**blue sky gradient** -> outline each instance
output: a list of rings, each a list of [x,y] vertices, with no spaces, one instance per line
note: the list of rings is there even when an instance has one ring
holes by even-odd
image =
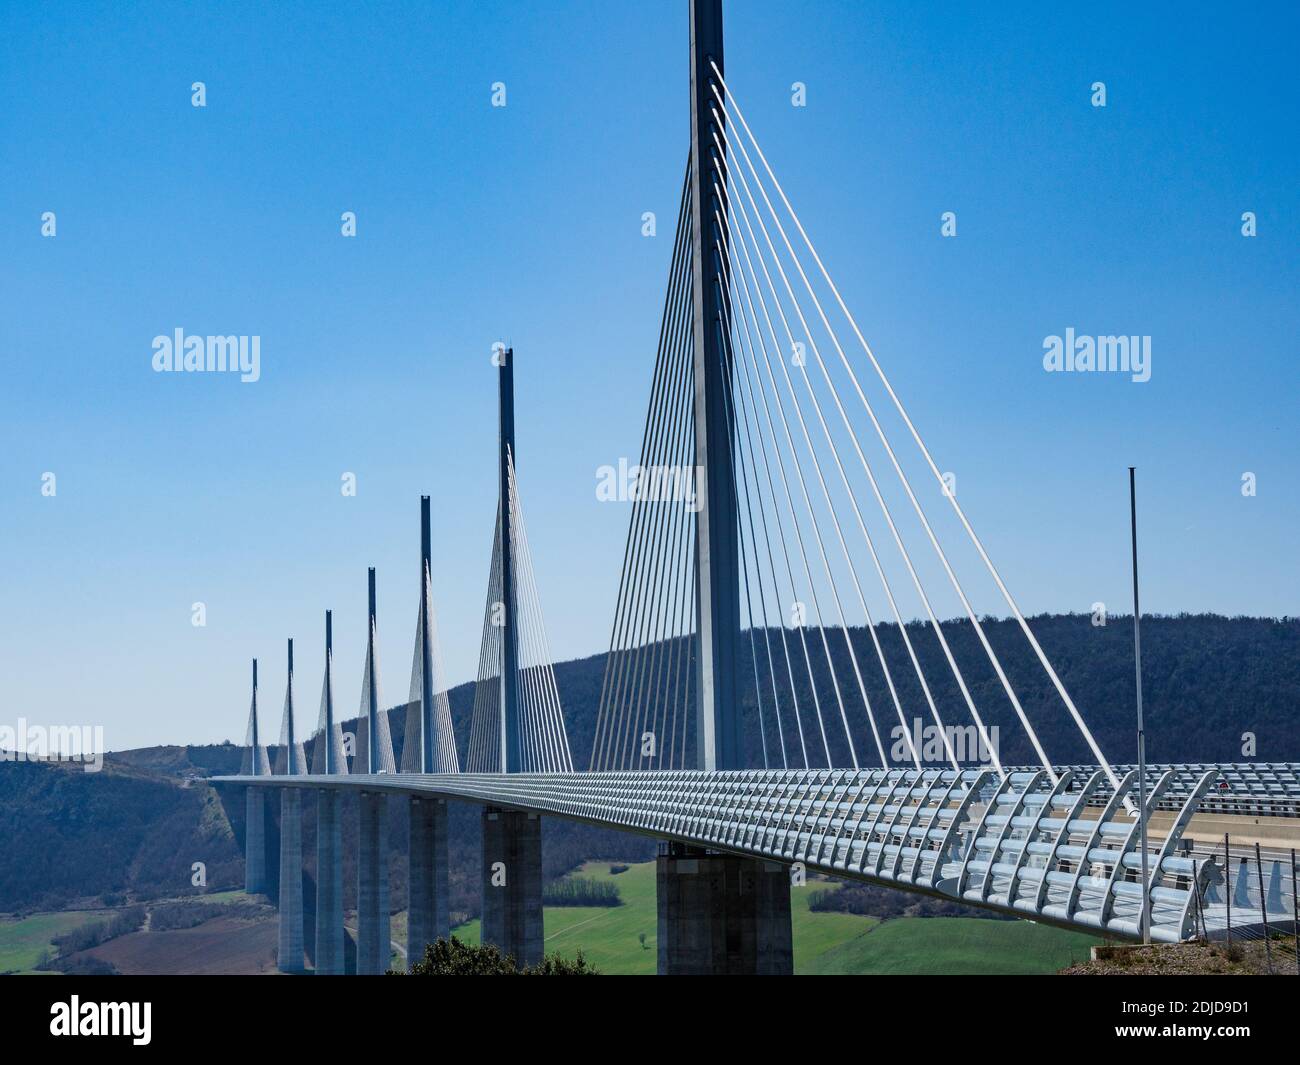
[[[361,682],[367,564],[378,566],[382,668],[390,703],[405,695],[417,604],[419,494],[434,496],[435,592],[448,671],[455,682],[475,674],[496,492],[494,340],[515,345],[520,482],[555,658],[600,652],[607,646],[629,509],[596,501],[596,467],[638,454],[688,131],[686,3],[4,5],[0,17],[0,495],[3,502],[4,721],[104,723],[109,747],[243,738],[250,657],[263,659],[264,727],[278,730],[285,636],[297,637],[299,700],[315,714],[326,607],[334,608],[340,702],[349,713]],[[1145,609],[1279,615],[1297,613],[1298,189],[1295,5],[1088,5],[1073,15],[1048,6],[742,2],[727,5],[727,77],[845,297],[943,467],[959,470],[959,497],[1026,612],[1128,608],[1127,465],[1140,467]],[[151,372],[152,337],[176,330],[261,336],[261,381]],[[1066,331],[1151,335],[1152,380],[1043,373],[1042,338]],[[358,237],[340,237],[341,212],[357,212]],[[957,212],[958,237],[940,237],[941,212]],[[657,212],[659,236],[641,237],[641,212]],[[996,594],[981,588],[977,608],[1003,615]],[[1242,211],[1258,213],[1258,237],[1240,235]],[[492,82],[506,82],[508,107],[490,107]],[[1095,80],[1107,83],[1108,107],[1089,105]],[[57,238],[40,236],[44,211],[57,212]],[[790,106],[792,82],[807,83],[807,107]],[[207,83],[207,107],[190,106],[193,81]],[[344,471],[357,474],[357,497],[339,493]],[[41,496],[43,472],[57,474],[57,497]],[[207,604],[207,626],[190,624],[194,601]],[[1242,497],[1243,472],[1257,474],[1257,496]]]

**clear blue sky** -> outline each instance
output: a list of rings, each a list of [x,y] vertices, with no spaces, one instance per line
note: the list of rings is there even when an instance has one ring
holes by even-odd
[[[367,565],[378,566],[382,668],[391,702],[407,688],[417,598],[419,494],[435,497],[435,591],[451,679],[474,675],[495,501],[493,340],[516,346],[520,478],[553,650],[560,660],[606,648],[628,512],[595,499],[595,467],[637,454],[688,130],[686,0],[608,3],[15,5],[0,10],[0,426],[2,721],[104,724],[110,748],[242,738],[250,657],[264,660],[264,727],[278,731],[285,636],[298,638],[300,699],[315,715],[326,607],[335,608],[338,682],[345,710],[359,697]],[[1027,612],[1128,608],[1126,465],[1141,468],[1145,608],[1275,615],[1297,613],[1298,188],[1295,5],[1002,6],[743,1],[727,5],[728,76],[840,286],[944,467],[959,470],[959,495]],[[1152,335],[1152,381],[1043,373],[1042,338],[1065,330]],[[175,330],[261,336],[260,382],[151,372],[151,338]],[[939,215],[958,212],[958,238],[940,238]],[[640,236],[641,212],[658,212],[660,236]],[[358,237],[340,237],[341,212],[357,212]],[[1240,215],[1257,212],[1259,236],[1242,238]],[[207,83],[207,108],[191,107],[191,82]],[[807,83],[807,107],[790,106],[791,82]],[[1095,80],[1107,83],[1108,107],[1089,106]],[[489,106],[494,81],[506,82],[508,107]],[[358,475],[357,498],[340,495],[345,470]],[[40,236],[44,211],[57,213],[57,237]],[[1258,475],[1255,498],[1240,495],[1242,472]],[[207,627],[191,625],[192,602],[206,603]],[[44,472],[57,474],[57,497],[41,496]]]

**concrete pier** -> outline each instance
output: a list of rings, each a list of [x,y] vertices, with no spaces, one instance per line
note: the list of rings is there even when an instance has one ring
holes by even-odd
[[[427,945],[450,936],[448,857],[448,816],[446,801],[427,797],[412,797],[410,801],[408,900],[408,965],[422,959]]]
[[[541,822],[536,814],[486,807],[482,817],[482,943],[496,945],[504,954],[512,956],[520,968],[536,965],[542,960],[544,949],[542,889]]]
[[[316,905],[315,972],[319,975],[342,975],[344,971],[344,931],[342,907],[342,852],[340,806],[341,794],[332,788],[318,791]]]
[[[266,851],[265,793],[260,787],[247,787],[246,792],[246,813],[245,830],[246,836],[245,859],[245,891],[250,894],[266,894],[268,885]]]
[[[387,795],[362,792],[359,798],[357,919],[358,924],[357,971],[359,975],[382,974],[388,969],[391,955],[390,898],[388,848]]]
[[[671,844],[657,859],[658,971],[660,975],[790,975],[793,971],[789,871],[784,865],[762,860],[715,854]]]
[[[277,968],[284,973],[301,973],[305,971],[304,949],[303,875],[302,852],[302,791],[297,788],[283,788],[281,792],[279,905],[279,935]]]

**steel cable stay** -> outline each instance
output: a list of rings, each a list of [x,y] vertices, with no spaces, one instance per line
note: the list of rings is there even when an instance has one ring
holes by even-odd
[[[745,241],[743,233],[733,225],[733,231],[738,238],[736,243],[744,257],[744,265],[737,264],[739,268],[737,272],[742,283],[754,322],[755,331],[758,335],[772,389],[779,405],[780,396],[771,367],[772,359],[769,354],[753,305],[753,297],[749,290],[749,282],[751,278],[768,331],[775,349],[780,350],[774,324],[750,252],[751,243],[766,275],[767,269],[751,227],[748,224],[748,217],[744,212],[744,203],[737,198],[736,205],[750,235],[749,243]],[[950,762],[955,769],[959,763],[927,680],[921,667],[892,591],[865,525],[858,511],[859,527],[867,543],[883,587],[891,604],[900,633],[908,650],[920,684]],[[905,721],[900,717],[900,722],[903,726],[904,735],[915,759],[916,755],[915,747]],[[901,538],[894,529],[895,541],[900,550],[905,553]],[[888,510],[877,490],[877,497],[888,519]],[[920,586],[919,578],[914,576],[914,582],[924,599],[924,593]],[[776,300],[775,289],[768,274],[768,286]],[[775,359],[781,365],[784,371],[783,360]],[[754,372],[761,378],[757,365]],[[897,707],[901,716],[901,704]]]
[[[616,730],[623,731],[623,689],[631,651],[631,627],[635,625],[641,588],[642,555],[648,532],[645,509],[639,502],[634,501],[624,559],[608,660],[603,680],[596,736],[593,745],[591,764],[593,768],[609,769],[619,754],[614,741]],[[686,289],[686,222],[689,200],[689,180],[684,182],[676,238],[666,293],[651,399],[641,449],[642,463],[651,463],[658,457],[663,429],[664,395],[678,390],[671,384],[681,372],[674,355],[676,347],[672,340],[682,313],[683,294]]]
[[[793,604],[800,602],[798,587],[781,516],[781,512],[768,458],[766,439],[755,412],[755,419],[772,505],[773,514],[777,525],[777,538],[780,545]],[[801,624],[795,626],[798,633],[827,766],[833,765],[826,733],[812,660],[807,641],[806,626]],[[785,499],[795,537],[802,551],[802,537],[798,527],[793,501],[785,471],[781,450],[776,443],[774,424],[765,392],[760,392],[772,442],[772,451],[775,455],[777,468],[781,476]],[[742,388],[750,387],[750,406],[757,412],[757,402],[753,400],[753,383],[741,378]],[[811,588],[811,575],[805,552],[802,557],[805,576]],[[809,764],[800,718],[800,736],[804,751],[805,767]],[[822,627],[818,610],[818,628]],[[794,691],[794,683],[792,677],[790,685]],[[815,601],[815,588],[812,592]]]
[[[750,202],[774,263],[780,275],[789,298],[798,316],[819,364],[836,400],[837,407],[840,411],[863,466],[872,485],[873,491],[889,526],[896,545],[907,567],[915,588],[925,608],[931,627],[934,632],[981,738],[1001,774],[1001,768],[997,753],[989,737],[981,716],[953,654],[927,594],[890,512],[868,463],[862,452],[856,437],[834,390],[834,386],[821,361],[819,349],[807,326],[807,322],[775,250],[743,171],[735,171]],[[765,277],[792,348],[795,342],[794,337],[766,263],[760,254],[759,260],[764,272]],[[752,243],[757,250],[759,245],[743,201],[738,199],[736,202],[740,216],[748,231]],[[1045,758],[1038,743],[1036,735],[1021,711],[1020,717],[1028,735],[1041,757]],[[821,419],[820,405],[817,401],[806,375],[806,370],[803,370],[806,386],[809,390]],[[950,758],[955,758],[950,741],[945,732],[943,736]],[[789,384],[788,375],[782,362],[783,373],[787,378],[787,385],[793,392],[793,387]],[[832,438],[830,442],[838,464],[838,454]],[[774,334],[772,343],[779,348],[779,344]],[[875,423],[883,441],[883,430]],[[995,662],[995,669],[1001,670],[1000,664]],[[1013,703],[1019,705],[1012,692]],[[939,551],[936,539],[931,540]],[[1050,766],[1045,762],[1045,766],[1050,774]],[[955,583],[955,576],[949,572]],[[742,155],[745,149],[741,144]],[[990,654],[992,648],[987,648]],[[1006,688],[1010,691],[1009,683]]]
[[[939,642],[972,716],[982,737],[991,750],[992,745],[988,743],[988,737],[977,709],[967,687],[963,676],[947,643],[919,576],[912,565],[910,556],[894,523],[885,501],[877,490],[877,497],[894,536],[895,542],[907,565],[917,592],[926,608],[933,629]],[[759,245],[743,201],[739,199],[735,201],[739,215],[747,230],[751,244],[754,248],[768,287],[792,349],[795,342],[779,296],[767,266],[767,262],[762,256]],[[772,337],[774,350],[781,350],[781,345],[776,334],[762,289],[755,275],[754,280],[764,312],[764,317]],[[956,766],[957,760],[951,741],[946,731],[941,729],[941,737],[950,760]],[[781,366],[787,387],[793,396],[797,413],[799,410],[798,403],[783,360],[777,359],[777,363]],[[768,245],[773,254],[775,264],[784,281],[784,272],[775,256],[775,252],[769,238]],[[786,288],[802,320],[802,314],[787,282]],[[780,397],[775,380],[772,379],[772,388],[779,403]],[[742,172],[739,176],[747,195],[749,191]],[[864,458],[864,465],[875,489],[876,485],[870,470],[865,464]],[[748,246],[744,248],[751,272],[754,275],[752,263],[748,258]],[[770,362],[768,368],[769,378],[772,378]],[[817,350],[815,343],[813,343],[814,354]],[[762,220],[760,216],[759,223],[762,228]],[[806,428],[804,436],[807,440]],[[993,756],[996,760],[996,751]]]
[[[884,503],[883,496],[876,495],[886,513],[891,528],[895,533],[896,542],[912,576],[918,592],[924,604],[933,629],[940,644],[986,749],[990,753],[1000,775],[1002,771],[998,755],[988,735],[987,730],[966,684],[964,676],[958,666],[919,577],[916,573],[910,557],[896,531],[896,527]],[[846,427],[862,462],[874,486],[875,482],[852,427],[844,411],[833,383],[826,370],[820,354],[820,350],[809,328],[804,314],[779,258],[743,170],[733,171],[739,178],[746,195],[753,209],[754,214],[784,286],[824,377],[831,391]],[[1020,721],[1047,771],[1055,784],[1055,775],[1038,741],[1037,736],[1020,706],[1019,701],[1002,671],[1001,665],[986,640],[970,605],[940,546],[929,527],[919,503],[911,493],[910,484],[907,490],[930,536],[931,542],[941,559],[952,583],[967,610],[968,616],[977,627],[986,652],[998,674],[1002,678],[1004,689],[1017,711]],[[784,327],[793,347],[794,337],[764,260],[759,261],[763,265],[765,277],[771,290]],[[757,248],[757,241],[743,202],[737,200],[741,216]],[[806,385],[817,409],[819,418],[825,423],[805,368],[800,366]],[[882,440],[888,449],[888,443],[872,412],[872,419]],[[739,147],[748,165],[749,159],[743,142]],[[831,446],[838,465],[839,460],[832,439]],[[895,468],[902,478],[902,472],[895,459]],[[766,193],[760,186],[760,190],[763,194],[766,202]],[[809,291],[816,303],[816,296]],[[777,219],[778,230],[781,225]],[[770,212],[770,201],[767,201]],[[756,184],[758,179],[755,173]],[[750,169],[753,174],[752,164]]]
[[[766,367],[768,380],[784,426],[788,447],[792,454],[798,455],[784,413],[784,408],[771,366],[772,360],[767,348],[767,343],[759,326],[757,310],[754,305],[753,292],[751,292],[744,268],[737,259],[733,273],[733,285],[738,278],[740,284],[740,288],[745,298],[745,304],[753,321],[754,333],[757,337],[759,342],[758,347],[763,352],[763,360]],[[754,292],[758,293],[759,303],[763,309],[763,316],[773,340],[773,345],[777,343],[775,332],[762,290],[757,281],[757,273],[753,268],[752,258],[750,260],[748,247],[741,243],[741,249],[748,265],[750,274],[754,280]],[[757,364],[757,357],[753,340],[753,336],[748,334],[748,326],[746,332],[749,339],[750,354],[754,363],[754,375],[759,383],[757,387],[763,400],[764,408],[767,414],[769,428],[775,440],[775,427],[767,400],[767,390],[762,386],[763,376]],[[786,485],[786,494],[792,519],[795,523],[795,530],[796,538],[801,539],[794,513],[793,505],[789,498],[789,489]],[[945,745],[951,760],[956,768],[956,759],[951,749],[951,745],[946,742],[946,733],[941,729],[941,733],[945,738]],[[904,726],[904,735],[908,737],[908,746],[912,750],[914,761],[918,761],[914,747],[910,739],[909,731]],[[805,491],[805,502],[815,523],[816,519],[811,505],[811,501]],[[774,441],[773,450],[777,452],[778,464],[781,465],[781,454],[779,446]],[[932,710],[935,715],[937,724],[942,720],[938,716],[937,708],[931,702]],[[833,586],[833,580],[830,576],[828,561],[827,563],[827,575]],[[812,583],[810,571],[808,573],[809,584]],[[760,428],[760,441],[763,440]],[[744,206],[737,201],[738,206]],[[901,706],[898,707],[901,716]],[[826,561],[825,557],[823,552],[823,560]],[[781,362],[779,358],[775,361]]]
[[[643,600],[636,635],[636,670],[627,694],[626,730],[621,745],[621,758],[617,768],[630,768],[633,760],[640,760],[645,726],[654,698],[645,690],[658,662],[660,646],[656,636],[656,626],[662,633],[661,615],[668,582],[665,578],[668,547],[679,511],[670,499],[657,498],[665,477],[684,468],[683,453],[691,428],[687,404],[688,391],[680,385],[667,393],[666,429],[661,451],[650,464],[641,466],[637,478],[638,502],[648,508],[652,518],[652,548],[648,557],[649,570],[638,583],[649,591]],[[679,335],[677,346],[682,349],[683,366],[679,380],[684,381],[687,353]],[[686,312],[682,318],[683,326],[690,316]],[[685,302],[683,312],[690,306]]]
[[[738,520],[738,532],[740,575],[744,589],[744,601],[749,628],[750,652],[764,769],[770,768],[762,700],[762,687],[759,677],[752,599],[752,586],[746,549],[746,515],[749,520],[750,536],[748,542],[754,547],[751,503],[748,480],[748,470],[743,458],[741,437],[736,436],[731,456],[732,483]],[[725,384],[724,395],[729,423],[734,426],[738,423],[734,393],[734,346],[729,339],[729,346],[733,353]],[[720,309],[726,336],[730,339],[734,336],[730,313],[724,300]],[[774,675],[772,685],[777,730],[780,737],[780,717]],[[767,620],[764,614],[764,634],[768,641],[769,672],[771,665],[770,640],[767,636]],[[742,481],[744,486],[745,510],[741,511],[740,502]],[[717,278],[719,290],[725,292],[720,274]],[[784,742],[781,746],[783,765],[785,769]]]
[[[756,152],[767,174],[839,307],[936,480],[945,489],[944,493],[976,550],[993,579],[1044,670],[1113,788],[1119,788],[1118,778],[1035,636],[956,498],[954,493],[947,491],[943,476],[910,416],[888,379],[810,239],[736,101],[716,65],[711,64],[716,78],[730,101],[729,108],[714,85],[713,90],[729,116],[733,113]],[[827,321],[827,327],[840,359],[863,405],[870,411],[870,407],[859,381],[833,330]],[[910,486],[899,467],[900,476],[910,494]],[[1132,814],[1135,808],[1127,798],[1124,802]],[[893,453],[886,439],[885,443],[892,459]],[[805,285],[812,290],[805,276]]]
[[[871,614],[866,602],[851,555],[845,542],[842,531],[823,478],[821,474],[820,465],[817,461],[815,452],[809,440],[809,447],[815,463],[817,463],[819,477],[830,514],[834,523],[838,539],[843,553],[866,620],[866,626],[870,634],[894,705],[903,729],[903,733],[914,762],[919,770],[919,758],[907,727],[901,705],[887,660],[883,653]],[[875,563],[880,578],[892,602],[892,593],[889,589],[888,582],[880,566],[879,560],[875,553],[874,544],[862,521],[860,512],[857,508],[856,499],[844,471],[828,429],[821,414],[820,406],[816,404],[815,394],[813,397],[821,426],[829,444],[843,483],[858,517],[859,525]],[[733,289],[736,288],[734,274],[739,273],[742,281],[744,281],[743,268],[737,261],[738,270],[728,270],[729,278]],[[724,226],[721,236],[724,244],[730,252],[731,246],[727,239],[728,226]],[[905,641],[908,635],[903,627],[899,616],[899,622]],[[746,333],[749,329],[742,313],[741,320],[746,326]],[[748,262],[749,260],[748,248],[743,249]],[[724,254],[723,262],[725,266],[729,258]],[[738,234],[739,242],[743,242],[743,235]],[[751,340],[750,347],[752,355],[753,347]],[[791,389],[792,398],[797,399]],[[749,267],[752,273],[752,260]],[[755,277],[755,286],[757,289],[757,281]],[[748,298],[748,288],[745,294]],[[807,435],[805,427],[805,440]],[[805,372],[805,384],[807,382]],[[761,288],[759,292],[761,299]],[[859,683],[861,679],[859,672]],[[750,305],[752,309],[752,299]]]
[[[842,631],[876,746],[879,753],[882,766],[888,765],[874,713],[866,689],[837,587],[832,576],[816,517],[800,472],[800,481],[806,505],[812,520],[820,555],[840,620]],[[798,407],[797,398],[791,389],[791,394],[804,438],[813,461],[815,471],[843,553],[856,586],[857,580],[850,555],[832,505],[828,489],[804,422],[802,411]],[[725,228],[719,218],[720,231]],[[784,361],[780,361],[785,375]],[[789,387],[788,373],[786,375],[787,387]],[[845,719],[846,734],[849,727]],[[725,231],[721,235],[725,242]],[[856,756],[853,764],[857,768]],[[842,700],[840,706],[843,715]]]
[[[603,676],[590,763],[591,770],[607,768],[608,744],[611,724],[609,706],[611,677],[618,665],[629,590],[628,578],[633,568],[635,555],[639,550],[640,511],[634,507],[629,524],[610,640],[610,651]],[[684,254],[683,233],[685,207],[689,190],[689,172],[683,183],[673,255],[670,263],[658,352],[655,363],[651,387],[650,411],[654,411],[666,371],[663,338],[674,289],[680,270],[680,257]],[[648,414],[642,440],[641,455],[648,455],[654,419],[652,414]]]
[[[755,495],[760,499],[759,515],[772,582],[774,599],[778,607],[778,627],[781,638],[788,682],[804,766],[808,768],[807,748],[804,735],[798,697],[784,619],[779,610],[781,591],[767,518],[767,507],[763,505],[762,485],[755,467]],[[764,471],[772,498],[771,506],[778,528],[778,539],[784,546],[784,536],[781,524],[780,511],[776,504],[765,439],[762,434],[756,407],[753,412],[753,423],[757,428],[751,429],[750,410],[754,405],[746,399],[746,385],[752,390],[752,385],[748,381],[748,367],[743,358],[735,361],[745,373],[740,382],[741,387],[734,390],[738,398],[748,450],[752,463],[754,454],[753,435],[758,434]],[[744,340],[749,346],[752,358],[753,343],[743,310],[738,320],[743,328]],[[792,600],[797,598],[797,592],[793,584],[793,575],[786,555],[787,572],[790,577]],[[807,662],[807,648],[804,644],[805,660]],[[764,617],[766,626],[766,607],[764,602]],[[734,345],[733,352],[738,349],[741,345]]]
[[[662,561],[663,509],[640,495],[638,473],[638,493],[631,505],[639,514],[643,528],[641,548],[634,562],[633,597],[628,610],[632,623],[625,630],[624,654],[618,682],[614,689],[617,735],[609,768],[626,768],[630,759],[629,738],[636,709],[634,703],[643,671],[647,637],[654,624],[647,604]],[[689,318],[688,305],[678,298],[663,339],[671,377],[665,377],[665,386],[653,415],[656,429],[651,452],[642,457],[641,469],[664,467],[673,453],[675,436],[683,430],[679,427],[686,364],[690,360],[681,341],[681,324]],[[680,293],[689,290],[688,271],[680,275]]]
[[[523,576],[516,586],[523,594],[520,612],[520,634],[525,634],[532,661],[531,670],[534,674],[534,696],[539,705],[535,706],[538,748],[534,760],[539,772],[572,772],[572,760],[544,620],[522,505],[519,500],[513,460],[509,465],[511,495],[515,518],[516,540],[518,546],[517,569]]]
[[[744,487],[745,507],[739,527],[741,556],[745,563],[743,572],[747,615],[750,626],[751,653],[764,757],[764,767],[768,768],[767,742],[763,722],[757,652],[755,648],[752,592],[749,559],[752,555],[754,575],[757,579],[768,675],[771,686],[776,730],[783,769],[788,768],[780,701],[771,646],[770,628],[753,516],[753,496],[749,484],[749,469],[754,460],[747,411],[743,423],[737,412],[737,398],[734,377],[735,348],[739,344],[738,331],[734,328],[730,312],[724,310],[727,332],[732,338],[732,369],[728,376],[726,397],[729,405],[729,416],[733,425],[744,424],[745,437],[737,435],[734,466],[741,471],[741,479],[732,478],[737,490],[737,510],[740,515],[739,490],[742,481]],[[749,441],[749,462],[745,461],[745,442]],[[744,551],[746,541],[750,548],[750,557]],[[747,542],[744,534],[747,526],[750,533]],[[760,498],[759,505],[761,514],[763,504]]]
[[[494,621],[494,612],[501,596],[501,533],[500,510],[498,506],[484,615],[479,666],[471,728],[470,754],[467,762],[468,772],[496,772],[500,770],[500,729],[495,713],[499,704],[499,681],[501,665],[501,629]]]
[[[881,565],[879,557],[875,550],[875,545],[861,520],[861,514],[859,514],[859,525],[866,539],[867,545],[884,589],[893,610],[894,617],[917,676],[922,691],[931,710],[931,714],[940,730],[940,735],[946,735],[940,714],[923,671],[907,630],[892,589]],[[741,264],[737,263],[733,285],[737,279],[745,296],[745,303],[749,310],[749,314],[754,323],[754,333],[758,335],[759,343],[763,350],[764,362],[768,362],[767,353],[767,343],[763,338],[762,330],[759,326],[757,309],[755,309],[753,296],[750,292],[749,281]],[[763,298],[762,287],[758,285],[758,277],[749,253],[749,246],[742,239],[737,243],[745,257],[745,264],[748,265],[750,276],[754,276],[754,290],[758,292],[759,300],[763,305],[763,315],[768,325],[768,329],[775,341],[775,330],[771,320],[771,315],[767,311],[766,302]],[[911,737],[911,732],[906,726],[906,721],[902,716],[902,708],[896,697],[896,708],[900,717],[900,723],[904,728],[904,735],[915,762],[919,762],[919,755]],[[754,361],[754,376],[762,380],[762,376],[758,369],[757,355],[753,343],[753,338],[749,338],[750,354]],[[749,336],[749,327],[747,323],[744,330]],[[888,675],[888,667],[884,667]],[[758,440],[762,442],[762,435]]]
[[[684,549],[690,534],[690,523],[683,518],[686,512],[685,500],[677,498],[675,493],[658,501],[661,509],[668,508],[668,524],[658,550],[666,556],[671,543],[671,557],[667,559],[665,577],[654,607],[657,629],[648,635],[652,649],[647,696],[638,699],[642,706],[633,735],[638,768],[656,768],[645,764],[648,758],[659,759],[659,746],[663,737],[660,710],[667,711],[667,669],[671,651],[670,640],[680,634],[668,630],[682,576],[681,569],[687,557]],[[670,482],[680,492],[683,475],[694,469],[689,462],[691,421],[683,412],[679,417],[683,425],[677,436],[675,449],[668,457],[672,460],[661,469],[658,482],[662,490]],[[635,736],[645,737],[646,725],[652,726],[650,735],[654,754],[648,754],[644,742],[636,745]],[[682,397],[689,396],[689,390],[682,388]],[[656,483],[652,474],[652,487]]]

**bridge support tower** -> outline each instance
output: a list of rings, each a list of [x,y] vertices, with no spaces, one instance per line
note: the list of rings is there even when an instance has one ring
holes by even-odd
[[[409,802],[408,871],[408,964],[414,964],[422,958],[427,945],[450,936],[449,905],[449,886],[446,801],[426,796],[412,796]],[[437,771],[434,754],[434,681],[432,635],[432,620],[428,615],[430,600],[428,586],[431,570],[431,528],[430,497],[421,496],[421,525],[420,628],[422,633],[420,723],[420,771],[428,775]]]
[[[250,786],[246,791],[245,806],[245,891],[249,894],[265,894],[268,889],[268,875],[266,848],[266,797],[262,789]],[[256,776],[270,772],[259,734],[258,705],[258,661],[252,660],[252,702],[250,712],[249,736],[251,749],[250,774]]]
[[[345,934],[342,909],[342,869],[341,796],[337,789],[325,788],[318,791],[315,953],[315,972],[319,975],[342,975],[345,970]],[[323,766],[326,776],[346,771],[346,764],[337,763],[341,748],[336,748],[332,676],[332,610],[325,612],[326,631],[325,654],[326,658],[323,732],[315,741],[323,745]]]
[[[703,473],[703,503],[696,515],[698,674],[696,732],[698,767],[707,772],[745,768],[738,682],[738,646],[740,638],[738,522],[733,461],[735,425],[729,398],[734,364],[723,316],[727,302],[715,245],[715,215],[726,217],[727,179],[715,138],[714,64],[724,74],[722,0],[690,0],[692,182],[693,333],[695,396],[694,417],[696,462]],[[684,849],[669,843],[657,863],[658,971],[662,974],[787,974],[792,972],[789,878],[783,866],[764,861]]]
[[[789,975],[793,972],[789,874],[785,865],[669,844],[657,860],[658,944],[658,972],[663,975]]]
[[[383,974],[388,968],[391,956],[390,893],[388,860],[387,795],[363,791],[359,796],[357,913],[358,933],[356,970],[359,975]]]
[[[505,954],[513,957],[520,968],[537,964],[543,956],[542,862],[541,825],[538,815],[487,807],[482,816],[482,943],[495,945]],[[518,683],[518,644],[515,551],[511,483],[515,452],[513,373],[513,349],[502,351],[499,373],[499,476],[502,619],[502,664],[500,688],[500,771],[510,773],[522,772],[522,735]]]
[[[287,973],[301,973],[305,971],[304,944],[302,821],[302,789],[289,787],[281,790],[279,908],[279,933],[277,963],[279,971]]]
[[[266,829],[266,817],[265,796],[262,788],[249,786],[246,790],[246,816],[245,891],[249,894],[265,894],[267,890]]]
[[[322,789],[318,793],[317,844],[315,971],[319,975],[342,975],[344,971],[344,944],[345,936],[342,907],[342,848],[340,808],[341,796],[337,789]]]
[[[427,945],[450,937],[448,858],[448,814],[446,800],[416,796],[410,799],[407,964],[413,964],[422,958]]]
[[[542,886],[541,820],[536,814],[489,807],[483,811],[482,890],[482,943],[495,945],[506,955],[513,956],[519,968],[534,966],[542,960],[544,950]]]

